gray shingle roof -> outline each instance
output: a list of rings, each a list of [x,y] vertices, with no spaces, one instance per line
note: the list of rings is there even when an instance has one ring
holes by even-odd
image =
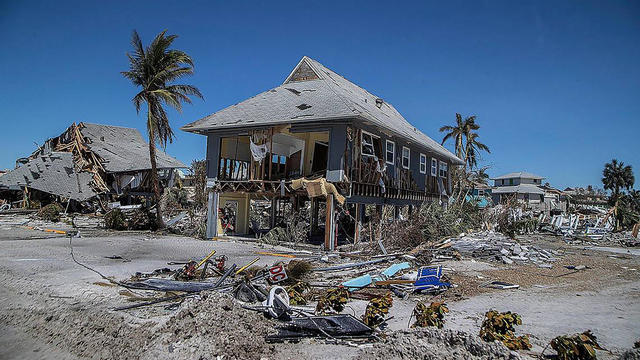
[[[515,193],[526,194],[524,193],[535,194],[544,194],[544,190],[537,186],[533,184],[522,184],[514,186],[499,186],[492,189],[493,194]]]
[[[0,189],[20,190],[24,186],[66,198],[70,198],[79,201],[83,201],[97,195],[90,185],[92,178],[92,174],[85,172],[76,172],[73,160],[73,154],[69,152],[53,152],[49,154],[39,156],[0,177]]]
[[[104,160],[103,166],[108,173],[122,172],[144,170],[151,168],[148,145],[140,133],[137,129],[97,124],[86,123],[82,123],[81,130],[82,135],[89,140],[88,148]],[[187,166],[178,160],[157,149],[157,169],[180,168],[186,168]]]
[[[543,179],[545,178],[534,174],[522,171],[520,172],[514,172],[503,175],[496,177],[490,179],[492,180],[507,179],[511,178],[515,178],[536,179]]]
[[[391,104],[384,102],[379,108],[375,103],[379,98],[332,71],[316,61],[304,56],[296,68],[302,65],[310,67],[318,76],[318,80],[291,81],[289,76],[284,84],[229,107],[182,127],[182,130],[190,132],[201,132],[212,129],[220,129],[242,127],[256,125],[268,125],[304,122],[316,122],[320,120],[334,119],[357,118],[370,122],[434,152],[455,164],[462,164],[461,160],[445,148],[409,123]]]

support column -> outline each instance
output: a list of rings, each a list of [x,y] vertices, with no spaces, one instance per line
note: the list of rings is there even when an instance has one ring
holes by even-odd
[[[334,251],[336,247],[335,219],[334,202],[334,194],[326,194],[326,211],[325,232],[325,236],[324,249],[330,251]]]
[[[219,192],[210,191],[208,194],[208,201],[207,206],[208,208],[207,213],[207,217],[206,238],[211,239],[218,236],[218,219],[219,197]]]
[[[354,229],[355,227],[354,236],[354,244],[356,244],[360,242],[360,237],[362,222],[362,204],[356,203],[355,206],[355,211],[354,215],[355,223]]]

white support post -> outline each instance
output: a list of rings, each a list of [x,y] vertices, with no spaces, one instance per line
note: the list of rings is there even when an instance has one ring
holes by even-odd
[[[217,224],[218,222],[219,192],[209,191],[208,194],[208,208],[207,217],[206,238],[211,239],[219,235],[217,232],[218,228]]]
[[[335,223],[334,194],[326,194],[326,210],[325,233],[325,242],[324,246],[325,250],[331,251],[335,251],[335,246],[336,236],[335,229],[336,231]]]

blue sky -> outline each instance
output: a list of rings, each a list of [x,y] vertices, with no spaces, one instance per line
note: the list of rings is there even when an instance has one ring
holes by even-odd
[[[170,112],[170,119],[178,137],[167,151],[185,162],[204,157],[205,138],[179,131],[178,127],[280,84],[303,55],[307,55],[391,103],[417,127],[439,142],[439,127],[453,122],[455,113],[478,116],[481,140],[491,147],[492,153],[483,157],[482,164],[491,166],[490,175],[523,170],[546,176],[557,187],[600,185],[602,165],[614,157],[633,166],[640,184],[640,1],[422,1],[391,6],[389,2],[361,1],[284,2],[136,1],[0,1],[0,31],[3,49],[0,53],[0,122],[0,168],[12,168],[16,158],[30,154],[38,143],[63,131],[70,123],[82,121],[144,128],[143,115],[137,115],[130,100],[137,90],[118,73],[126,68],[131,30],[137,29],[146,43],[163,28],[180,36],[175,46],[190,53],[196,62],[196,74],[187,80],[201,89],[206,101],[196,100],[181,113]]]

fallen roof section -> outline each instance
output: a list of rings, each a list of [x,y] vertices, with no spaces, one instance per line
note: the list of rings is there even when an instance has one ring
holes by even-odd
[[[66,198],[70,198],[79,201],[84,201],[97,195],[91,185],[93,174],[86,172],[77,172],[74,165],[73,154],[69,152],[52,152],[49,154],[39,156],[0,177],[0,189],[15,190],[22,190],[22,188],[27,187]]]
[[[442,156],[454,164],[464,164],[461,160],[444,147],[411,125],[391,104],[372,94],[305,55],[282,85],[186,125],[180,129],[188,132],[203,133],[211,129],[231,128],[292,123],[313,122],[324,120],[357,118],[371,123],[428,149]]]
[[[132,128],[86,123],[79,123],[80,131],[87,141],[87,147],[102,159],[102,165],[107,173],[124,172],[144,170],[151,169],[150,158],[148,144],[137,129]],[[157,169],[188,168],[185,164],[157,148],[156,153]]]

